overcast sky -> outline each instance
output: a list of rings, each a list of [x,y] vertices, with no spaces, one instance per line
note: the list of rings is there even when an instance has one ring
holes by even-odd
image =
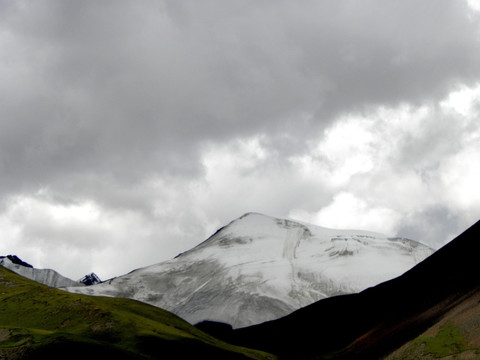
[[[467,0],[338,1],[280,0],[24,1],[0,0],[0,254],[15,254],[35,266],[52,268],[74,279],[93,271],[104,279],[171,258],[201,242],[221,226],[249,211],[302,221],[326,227],[362,229],[415,239],[437,249],[480,219],[480,5]]]

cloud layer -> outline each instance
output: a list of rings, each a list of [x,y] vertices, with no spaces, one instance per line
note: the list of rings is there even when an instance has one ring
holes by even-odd
[[[364,228],[413,238],[438,247],[480,218],[479,196],[476,187],[480,179],[479,81],[480,75],[479,13],[468,1],[338,1],[205,1],[71,2],[53,1],[0,1],[0,217],[1,253],[15,253],[37,266],[53,267],[69,276],[78,277],[91,270],[105,278],[169,258],[201,241],[218,227],[247,211],[258,211],[332,227]]]

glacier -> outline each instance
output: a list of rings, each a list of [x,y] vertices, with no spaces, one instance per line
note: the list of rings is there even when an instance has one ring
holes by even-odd
[[[51,269],[38,269],[20,260],[15,256],[10,255],[8,256],[0,256],[0,265],[18,274],[27,278],[51,287],[61,288],[62,287],[68,287],[83,286],[85,285],[68,278]],[[15,257],[18,260],[14,262]]]
[[[282,317],[300,308],[327,297],[358,292],[400,275],[433,253],[434,250],[418,242],[402,238],[392,238],[378,233],[360,230],[335,230],[290,220],[280,219],[256,213],[247,213],[223,227],[202,243],[170,260],[142,268],[98,284],[86,287],[66,287],[67,291],[92,295],[131,298],[165,309],[174,313],[193,324],[206,320],[228,323],[235,328],[248,326]]]

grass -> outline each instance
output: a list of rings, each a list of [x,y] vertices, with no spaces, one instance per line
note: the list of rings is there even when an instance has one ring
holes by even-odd
[[[222,359],[274,359],[273,355],[224,343],[200,331],[175,315],[161,309],[132,300],[89,296],[69,293],[42,285],[22,277],[0,266],[0,358],[29,359],[45,357],[54,358],[73,358],[102,359],[113,355],[117,359],[174,359],[195,358]]]
[[[418,338],[414,341],[417,346],[423,344],[425,348],[424,353],[431,354],[436,358],[441,358],[443,357],[457,354],[467,350],[466,346],[466,342],[464,338],[456,327],[450,324],[447,324],[441,328],[435,336],[428,337],[422,336]]]

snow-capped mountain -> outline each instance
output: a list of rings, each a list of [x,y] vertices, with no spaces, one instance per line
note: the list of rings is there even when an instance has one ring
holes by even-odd
[[[31,265],[24,262],[14,255],[9,255],[7,256],[0,256],[0,265],[18,274],[30,279],[48,286],[59,288],[62,287],[85,286],[84,285],[61,275],[57,272],[51,269],[36,269]]]
[[[400,275],[433,253],[432,249],[417,242],[401,238],[389,238],[378,233],[356,230],[334,230],[287,220],[278,219],[255,213],[248,213],[222,228],[201,244],[171,260],[136,270],[130,273],[93,286],[68,288],[69,291],[85,294],[132,298],[163,308],[176,314],[193,324],[205,320],[219,321],[231,324],[235,328],[247,326],[278,318],[323,298],[341,294],[353,293]]]

